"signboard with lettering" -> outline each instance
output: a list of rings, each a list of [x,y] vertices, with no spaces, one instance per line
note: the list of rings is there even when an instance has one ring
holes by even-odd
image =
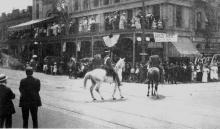
[[[154,32],[154,36],[155,42],[177,42],[178,40],[178,34],[174,33],[176,34],[162,33],[160,33]]]

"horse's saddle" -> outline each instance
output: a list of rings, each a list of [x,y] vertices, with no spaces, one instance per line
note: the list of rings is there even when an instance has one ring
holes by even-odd
[[[160,69],[157,67],[152,67],[148,69],[148,72],[151,73],[154,71],[160,72]]]

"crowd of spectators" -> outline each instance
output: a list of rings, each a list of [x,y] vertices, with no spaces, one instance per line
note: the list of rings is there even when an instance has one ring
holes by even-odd
[[[180,82],[182,83],[193,82],[202,82],[217,81],[219,78],[219,72],[217,63],[211,64],[200,62],[193,63],[191,62],[185,63],[187,62],[163,62],[165,63],[161,63],[160,68],[162,70],[160,79],[161,83],[165,83],[176,84]],[[146,83],[147,74],[147,70],[149,67],[148,63],[144,64],[140,63],[136,63],[134,67],[129,63],[126,63],[125,69],[123,73],[123,81],[128,82]]]
[[[108,30],[115,30],[132,29],[143,29],[141,28],[148,29],[164,29],[164,25],[161,19],[157,17],[150,13],[148,13],[144,16],[141,12],[131,18],[128,18],[127,14],[125,12],[123,13],[117,12],[116,10],[116,12],[108,14],[106,14],[105,19],[105,29]]]
[[[72,19],[66,26],[62,21],[58,22],[54,20],[53,22],[44,22],[46,23],[32,25],[31,29],[20,30],[16,31],[10,31],[8,35],[9,40],[10,39],[20,39],[33,38],[44,37],[61,35],[65,35],[68,27],[68,34],[72,34],[80,32],[94,32],[98,30],[98,23],[96,20],[97,16],[86,16],[77,18]],[[105,20],[104,27],[105,25],[105,30],[114,30],[135,29],[143,29],[141,28],[148,29],[164,29],[164,25],[163,21],[159,18],[150,13],[144,14],[144,16],[141,12],[136,15],[132,17],[128,17],[128,14],[124,12],[115,11],[115,12],[108,13],[104,15]]]

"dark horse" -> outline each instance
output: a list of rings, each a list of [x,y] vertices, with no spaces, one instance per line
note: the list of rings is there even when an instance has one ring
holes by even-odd
[[[160,79],[160,72],[159,68],[155,67],[150,67],[152,68],[149,68],[147,73],[148,77],[148,91],[147,96],[149,96],[150,85],[151,87],[151,95],[153,96],[157,96],[158,99],[158,92],[157,92]]]

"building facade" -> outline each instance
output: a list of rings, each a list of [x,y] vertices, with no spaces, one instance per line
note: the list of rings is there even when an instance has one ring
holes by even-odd
[[[22,23],[29,21],[32,19],[32,7],[30,6],[26,8],[28,9],[20,10],[16,9],[11,12],[13,13],[7,13],[9,14],[3,13],[2,14],[0,18],[0,46],[2,46],[1,49],[5,49],[9,50],[9,54],[14,55],[15,55],[19,56],[22,51],[22,47],[19,44],[17,40],[15,41],[9,37],[10,33],[8,31],[8,27]]]
[[[48,56],[61,56],[68,58],[73,55],[79,58],[92,57],[97,54],[102,54],[105,49],[107,48],[111,50],[114,56],[119,57],[125,57],[127,61],[132,63],[144,61],[147,59],[148,55],[158,54],[165,60],[177,57],[191,57],[198,56],[200,51],[200,53],[206,55],[217,53],[220,48],[218,32],[220,16],[218,13],[219,8],[216,3],[219,1],[188,0],[186,1],[180,0],[33,0],[33,5],[32,20],[43,19],[53,16],[56,18],[42,24],[48,24],[42,28],[44,28],[46,36],[38,36],[33,39],[31,43],[37,45],[37,54],[43,57]],[[46,34],[49,24],[52,24],[51,27],[54,31],[57,25],[57,30],[60,30],[59,34],[54,34],[50,36]],[[109,48],[107,46],[113,42],[116,43],[113,47]],[[32,24],[30,26],[40,26],[40,24]],[[29,45],[28,47],[33,47],[33,45]],[[216,27],[218,30],[213,31]],[[208,35],[211,31],[212,35]]]

